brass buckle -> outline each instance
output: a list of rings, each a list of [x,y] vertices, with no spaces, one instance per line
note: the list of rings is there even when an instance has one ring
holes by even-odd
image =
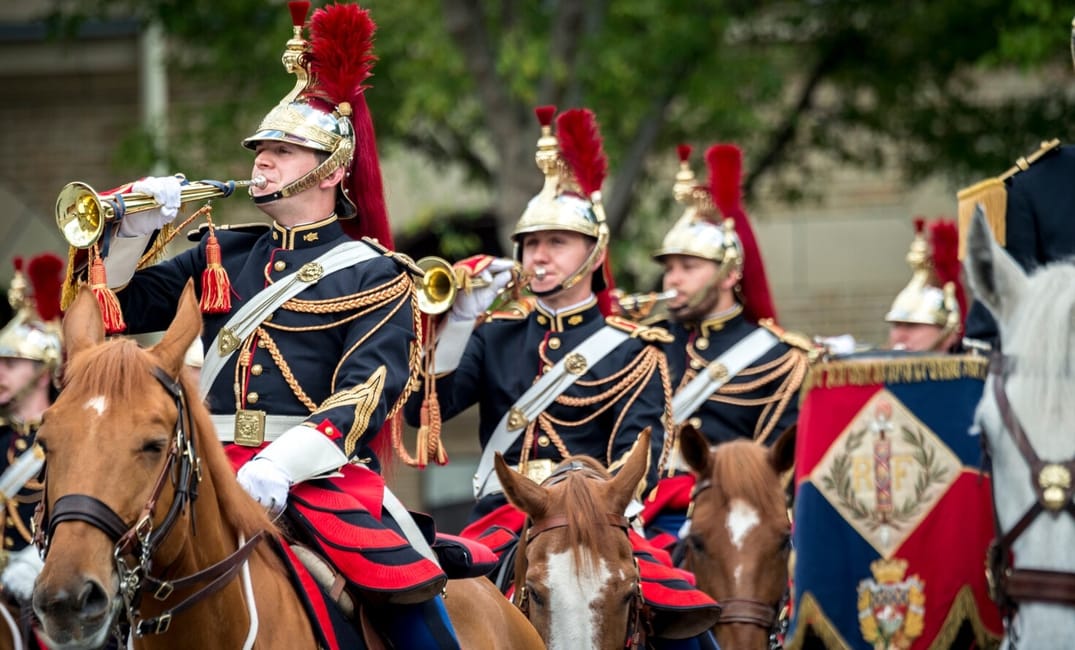
[[[265,412],[260,410],[240,409],[235,413],[234,438],[234,443],[241,446],[257,447],[264,443],[265,425]]]
[[[538,459],[529,461],[525,465],[522,473],[537,484],[543,483],[552,473],[555,465],[553,460],[549,459]]]

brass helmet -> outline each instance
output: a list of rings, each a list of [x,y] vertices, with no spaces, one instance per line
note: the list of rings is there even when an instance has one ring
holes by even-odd
[[[281,58],[285,69],[297,77],[295,87],[264,117],[255,133],[242,141],[242,145],[254,151],[258,143],[266,140],[287,142],[325,153],[327,157],[313,170],[273,194],[255,197],[254,203],[263,204],[304,191],[342,167],[347,177],[338,185],[336,213],[340,219],[362,218],[361,231],[348,234],[376,236],[386,245],[391,245],[373,125],[364,94],[375,57],[372,53],[372,39],[376,27],[367,11],[354,4],[334,4],[315,11],[309,23],[310,41],[304,40],[303,29],[310,2],[289,2],[293,25],[293,33]]]
[[[961,328],[966,307],[965,296],[959,276],[960,270],[958,259],[958,231],[954,221],[939,219],[930,225],[930,232],[928,241],[925,231],[925,219],[915,218],[915,233],[906,260],[912,271],[911,281],[898,294],[885,318],[888,323],[906,323],[932,325],[942,328],[939,341]]]
[[[588,273],[596,269],[601,254],[607,249],[609,232],[601,199],[601,187],[607,175],[607,160],[597,122],[593,112],[587,109],[569,109],[556,118],[556,134],[552,133],[552,123],[556,108],[551,105],[534,109],[542,129],[534,159],[546,178],[541,192],[531,199],[512,232],[515,260],[522,262],[522,235],[536,231],[563,230],[577,232],[596,239],[594,249],[578,270],[558,286],[537,295],[549,295],[575,285]],[[594,273],[595,292],[606,288],[605,274]]]
[[[705,157],[709,171],[709,184],[698,183],[690,164],[691,146],[679,145],[676,150],[680,161],[673,188],[674,199],[686,207],[685,211],[665,236],[660,247],[653,256],[658,262],[668,255],[687,255],[713,261],[720,267],[719,277],[724,278],[733,271],[739,271],[742,276],[739,286],[739,296],[748,317],[755,322],[766,318],[775,319],[775,313],[763,264],[753,231],[741,202],[741,184],[742,152],[737,146],[730,144],[715,144],[706,151]]]
[[[55,377],[58,373],[62,357],[60,319],[60,295],[63,281],[64,261],[53,253],[43,253],[32,258],[25,268],[30,280],[29,285],[23,271],[23,259],[15,258],[15,273],[8,292],[8,299],[16,315],[0,332],[0,358],[24,359],[41,363]]]

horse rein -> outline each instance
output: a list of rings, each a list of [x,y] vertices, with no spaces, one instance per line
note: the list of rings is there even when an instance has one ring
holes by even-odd
[[[720,610],[717,625],[726,624],[748,624],[757,626],[770,632],[770,637],[773,638],[780,623],[781,602],[770,604],[759,599],[747,598],[722,598],[718,603]],[[709,478],[697,481],[692,491],[686,520],[691,521],[695,502],[699,494],[713,487],[713,481]],[[686,544],[686,550],[690,551],[691,545]]]
[[[1006,369],[1011,370],[1014,365],[1012,358],[999,352],[994,353],[990,368],[993,379],[994,396],[1006,428],[1029,469],[1036,500],[1006,534],[1001,529],[994,496],[994,521],[998,537],[989,545],[987,575],[991,596],[1010,618],[1017,609],[1020,602],[1044,602],[1075,607],[1075,573],[1014,567],[1012,556],[1012,546],[1038,516],[1046,512],[1055,518],[1062,510],[1075,517],[1075,503],[1072,499],[1072,476],[1075,472],[1075,458],[1059,463],[1041,461],[1013,411],[1005,389]],[[991,460],[987,436],[982,434],[983,453]]]
[[[47,498],[43,497],[35,516],[35,542],[45,556],[57,525],[71,520],[86,523],[105,533],[114,544],[113,555],[128,622],[135,635],[162,634],[169,629],[173,617],[221,589],[236,577],[257,543],[264,539],[264,531],[260,531],[223,560],[192,575],[174,580],[161,580],[150,576],[153,554],[170,532],[189,502],[193,527],[193,506],[197,496],[197,485],[201,480],[200,460],[196,454],[192,419],[188,408],[186,395],[180,384],[161,369],[154,367],[153,375],[174,399],[177,413],[174,435],[170,440],[166,461],[140,514],[133,524],[128,524],[109,506],[95,497],[83,494],[70,494],[59,497],[50,512],[46,512]],[[138,611],[141,595],[149,589],[157,601],[167,601],[174,591],[207,582],[205,586],[158,616],[142,619]],[[174,485],[173,501],[161,525],[154,530],[153,522],[157,504],[169,475]],[[47,529],[40,525],[47,520]]]
[[[513,603],[529,619],[529,596],[525,581],[527,565],[526,550],[528,543],[539,535],[547,531],[568,526],[568,518],[564,515],[553,515],[534,522],[527,518],[516,554],[515,583]],[[631,600],[624,647],[630,650],[637,650],[645,647],[651,613],[645,604],[641,589],[641,576],[636,559],[635,564],[637,580],[634,594]],[[578,472],[582,477],[605,481],[607,477],[586,464],[575,461],[571,461],[557,469],[540,484],[544,487],[550,487],[566,480],[568,476]],[[606,513],[603,523],[620,529],[628,536],[629,522],[623,514]]]

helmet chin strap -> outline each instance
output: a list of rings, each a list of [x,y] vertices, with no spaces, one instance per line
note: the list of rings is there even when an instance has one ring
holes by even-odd
[[[576,271],[553,288],[543,291],[535,291],[531,286],[531,291],[537,298],[545,298],[575,286],[581,280],[595,269],[602,252],[606,250],[609,239],[609,230],[602,221],[598,230],[597,242],[587,257]],[[521,259],[521,255],[516,254],[516,260]]]
[[[329,176],[337,169],[345,166],[350,162],[353,149],[353,145],[345,144],[349,141],[342,141],[340,147],[314,168],[301,177],[289,183],[277,191],[270,194],[256,196],[253,194],[254,186],[249,187],[249,192],[255,205],[261,205],[269,203],[298,194],[313,187]]]

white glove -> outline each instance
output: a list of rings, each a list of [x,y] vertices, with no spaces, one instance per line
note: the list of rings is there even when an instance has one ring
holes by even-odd
[[[460,291],[452,307],[450,314],[451,319],[458,321],[474,321],[491,306],[498,294],[511,280],[514,261],[502,258],[496,258],[480,273],[474,278],[484,281],[487,286],[475,287],[468,291]]]
[[[36,546],[31,545],[19,551],[9,555],[7,564],[0,576],[0,582],[5,592],[12,595],[21,602],[27,602],[31,599],[35,581],[42,569],[44,563]]]
[[[852,354],[856,351],[857,342],[851,334],[843,334],[843,335],[824,337],[818,337],[816,340],[824,346],[829,354],[835,356],[844,356]]]
[[[163,177],[147,177],[132,184],[131,191],[151,195],[161,207],[144,211],[124,215],[121,221],[119,237],[135,237],[149,234],[169,223],[177,216],[181,201],[181,179],[176,176],[165,176]]]
[[[274,515],[283,511],[286,505],[289,490],[292,483],[291,479],[287,472],[271,459],[262,457],[257,457],[243,465],[237,473],[237,478],[241,486],[256,500]]]

